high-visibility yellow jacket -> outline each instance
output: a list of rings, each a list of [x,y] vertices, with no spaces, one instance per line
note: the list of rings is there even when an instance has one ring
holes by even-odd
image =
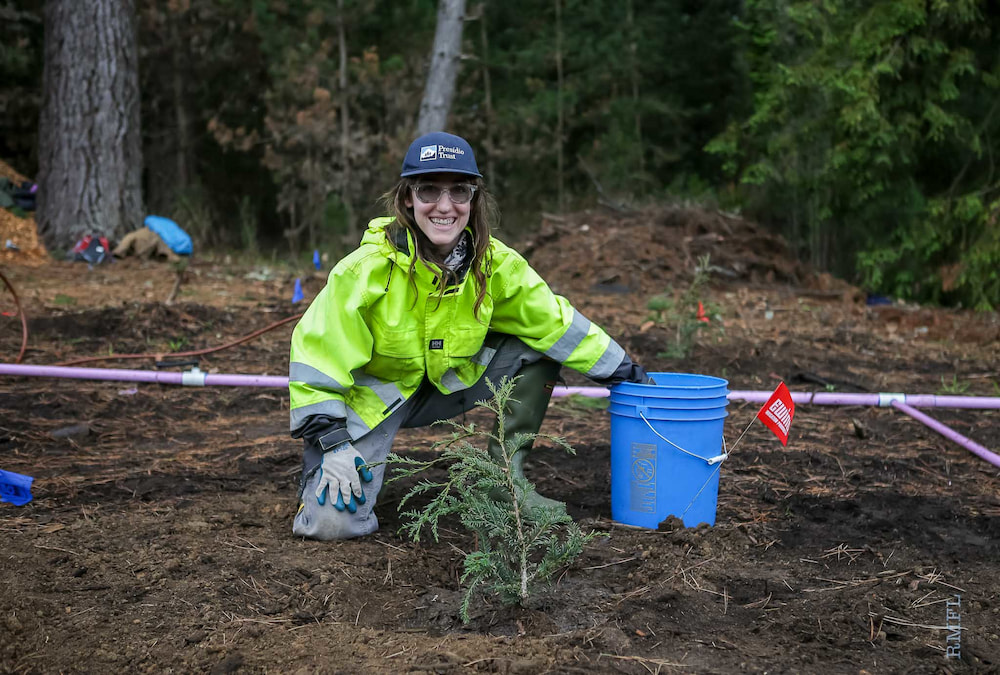
[[[290,361],[290,427],[294,436],[314,414],[344,420],[350,440],[359,438],[378,425],[417,390],[425,377],[445,395],[468,388],[480,379],[495,351],[484,344],[488,330],[516,336],[531,348],[598,381],[609,378],[626,358],[625,351],[598,326],[576,311],[566,298],[555,294],[519,253],[491,237],[491,261],[487,263],[487,292],[477,319],[473,312],[477,289],[471,274],[466,274],[440,298],[434,273],[418,259],[410,281],[410,265],[415,245],[405,228],[386,228],[394,219],[378,218],[370,223],[359,248],[341,260],[292,333]]]

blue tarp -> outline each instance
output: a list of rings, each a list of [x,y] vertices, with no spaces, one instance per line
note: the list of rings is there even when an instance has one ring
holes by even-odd
[[[0,470],[0,501],[7,502],[18,506],[26,504],[33,500],[30,489],[34,478],[29,476],[23,475],[18,473]]]
[[[179,255],[191,255],[193,250],[191,237],[173,221],[167,218],[154,215],[150,215],[145,218],[144,225],[157,234],[167,245],[173,252]]]

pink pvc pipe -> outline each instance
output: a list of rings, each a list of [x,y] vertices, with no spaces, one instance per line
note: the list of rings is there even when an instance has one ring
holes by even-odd
[[[220,374],[197,372],[165,372],[144,370],[108,369],[10,364],[0,363],[0,375],[142,382],[166,384],[185,384],[195,386],[243,386],[283,388],[288,387],[288,378],[283,376]],[[1000,409],[1000,397],[913,395],[894,393],[878,393],[872,394],[816,392],[791,392],[795,404],[876,406],[887,407],[897,400],[915,407],[982,409]],[[578,395],[597,398],[607,397],[611,394],[606,387],[556,386],[552,396]],[[728,393],[728,399],[764,403],[771,397],[772,391],[735,390]]]
[[[830,405],[851,405],[888,407],[894,400],[900,400],[911,406],[922,407],[981,409],[1000,409],[1000,397],[943,396],[931,395],[913,395],[893,393],[876,393],[872,394],[852,393],[805,392],[792,392],[793,401],[797,404]],[[768,391],[731,391],[728,396],[730,400],[765,403],[773,393]]]
[[[1000,456],[910,406],[948,408],[987,409],[1000,409],[1000,397],[937,396],[933,395],[909,395],[894,393],[867,394],[804,392],[792,392],[792,398],[796,404],[878,406],[896,408],[994,465],[1000,467]],[[0,375],[139,382],[196,386],[242,386],[284,388],[288,386],[288,377],[204,373],[196,368],[186,372],[167,372],[140,370],[83,368],[13,364],[0,363]],[[581,395],[591,397],[609,397],[610,391],[603,387],[560,387],[556,386],[552,396]],[[728,399],[764,403],[773,393],[769,391],[731,391]]]
[[[288,388],[288,378],[279,376],[239,375],[206,373],[199,371],[177,372],[167,372],[143,370],[83,368],[75,367],[41,366],[14,364],[0,364],[0,375],[11,375],[31,377],[50,377],[74,379],[105,380],[198,386],[242,386]]]
[[[604,387],[568,386],[555,386],[552,394],[554,397],[574,395],[578,395],[586,397],[597,398],[607,397],[611,394],[608,389]]]
[[[1000,456],[959,433],[947,426],[906,404],[896,400],[891,405],[937,432],[946,438],[955,442],[964,447],[974,454],[1000,468]]]
[[[877,393],[871,394],[855,393],[805,392],[791,392],[793,400],[796,404],[874,406],[887,407],[895,400],[900,400],[911,406],[922,407],[980,409],[1000,409],[1000,397],[943,396],[931,395],[910,395],[898,393]],[[578,395],[597,398],[609,397],[610,393],[606,387],[561,387],[557,386],[552,396]],[[740,400],[750,402],[764,403],[771,397],[772,391],[733,390],[728,393],[729,400]]]

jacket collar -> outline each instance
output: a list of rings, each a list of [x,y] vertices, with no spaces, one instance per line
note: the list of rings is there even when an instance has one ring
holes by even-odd
[[[391,226],[395,219],[391,217],[379,217],[370,221],[361,241],[362,246],[374,246],[383,251],[385,255],[401,266],[408,266],[410,262],[411,251],[415,250],[406,228]]]
[[[410,232],[404,227],[394,226],[386,229],[386,238],[396,251],[400,252],[405,256],[409,256],[411,248],[410,243]]]
[[[395,219],[391,217],[380,217],[370,221],[367,229],[362,238],[362,244],[374,244],[384,249],[388,257],[401,267],[408,269],[415,251],[413,236],[406,227],[394,225]],[[471,256],[469,256],[459,269],[454,272],[443,270],[447,285],[459,284],[463,282],[471,266]],[[471,230],[467,228],[465,236],[471,236]]]

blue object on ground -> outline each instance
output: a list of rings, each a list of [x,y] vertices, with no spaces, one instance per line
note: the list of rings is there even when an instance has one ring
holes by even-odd
[[[609,410],[611,418],[611,501],[612,519],[620,523],[654,529],[670,515],[680,517],[687,528],[701,524],[715,525],[719,480],[719,463],[723,458],[723,430],[728,400],[728,382],[724,379],[699,374],[651,372],[654,384],[621,383],[611,388]]]
[[[294,304],[300,302],[304,297],[300,278],[297,278],[295,281],[292,300],[290,301]]]
[[[33,477],[7,471],[0,470],[0,500],[18,506],[26,504],[33,499],[30,489],[34,479]]]
[[[179,255],[192,255],[193,249],[191,237],[175,222],[167,218],[149,214],[144,221],[144,225],[157,234],[173,252]]]
[[[866,304],[869,306],[892,305],[894,300],[886,296],[869,294],[866,299]]]
[[[316,270],[321,270],[321,257],[318,249],[314,250],[313,261],[314,266]]]

